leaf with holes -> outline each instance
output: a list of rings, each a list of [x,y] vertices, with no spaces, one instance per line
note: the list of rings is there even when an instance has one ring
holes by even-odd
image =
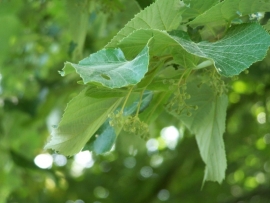
[[[254,63],[261,60],[265,57],[267,52],[270,45],[270,36],[260,25],[255,23],[238,25],[237,25],[230,28],[224,37],[220,40],[214,43],[206,42],[195,43],[182,36],[187,34],[177,31],[171,32],[171,34],[176,41],[187,51],[192,54],[196,55],[200,57],[205,58],[212,60],[219,74],[224,76],[229,77],[236,75],[248,68]]]
[[[147,44],[143,49],[137,56],[137,57],[130,61],[127,61],[121,49],[104,49],[93,54],[79,62],[79,64],[75,64],[68,62],[66,62],[61,75],[63,76],[71,72],[72,72],[73,67],[83,80],[84,84],[91,82],[99,83],[106,87],[111,88],[119,88],[131,85],[134,85],[141,81],[144,76],[148,70],[149,58],[149,49]]]

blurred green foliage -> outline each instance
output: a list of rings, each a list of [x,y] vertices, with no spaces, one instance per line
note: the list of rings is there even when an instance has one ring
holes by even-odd
[[[227,131],[224,136],[228,165],[226,180],[221,184],[207,182],[201,191],[204,165],[200,157],[195,140],[173,117],[164,112],[155,123],[151,125],[151,139],[147,142],[129,135],[120,135],[112,152],[105,155],[97,155],[85,152],[78,156],[66,158],[51,151],[48,161],[53,161],[51,168],[43,169],[34,164],[34,160],[38,161],[38,155],[49,153],[42,150],[53,125],[57,124],[68,101],[82,89],[77,83],[79,78],[73,75],[63,78],[58,73],[65,61],[77,61],[82,56],[84,57],[102,48],[139,10],[139,6],[146,7],[151,1],[104,0],[98,1],[77,0],[76,3],[68,1],[24,0],[20,1],[2,0],[0,4],[0,193],[0,203],[48,203],[81,203],[85,202],[106,203],[127,202],[138,203],[179,202],[192,203],[197,202],[218,203],[263,203],[270,202],[270,53],[264,60],[253,65],[247,74],[242,73],[236,80],[228,80],[230,102],[227,114]],[[179,129],[179,138],[170,143],[160,130],[172,125],[171,130]],[[40,161],[45,163],[47,159],[43,157]],[[79,14],[75,11],[82,10]]]

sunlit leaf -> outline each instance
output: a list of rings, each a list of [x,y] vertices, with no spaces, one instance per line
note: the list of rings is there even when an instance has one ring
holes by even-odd
[[[85,95],[86,89],[79,94],[79,95],[75,97],[69,102],[64,114],[57,128],[52,132],[51,136],[51,140],[46,144],[45,149],[53,149],[65,155],[73,155],[79,152],[83,148],[86,143],[105,121],[107,118],[109,113],[115,110],[119,104],[122,98],[110,98],[98,99],[89,97]]]

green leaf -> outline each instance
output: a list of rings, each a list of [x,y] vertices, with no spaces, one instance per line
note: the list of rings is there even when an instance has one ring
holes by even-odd
[[[269,19],[265,25],[262,26],[269,32],[270,30],[270,21]]]
[[[123,52],[119,49],[104,49],[96,53],[92,54],[88,57],[80,61],[79,64],[75,64],[68,62],[66,62],[62,72],[62,76],[63,76],[71,72],[71,67],[74,67],[76,71],[81,77],[83,80],[84,84],[91,82],[96,82],[101,84],[106,87],[113,88],[118,88],[136,84],[141,81],[148,69],[149,59],[149,49],[147,44],[136,58],[131,61],[127,61],[124,56]]]
[[[257,12],[266,12],[270,10],[270,3],[269,1],[261,0],[226,0],[214,6],[190,22],[188,24],[194,27],[207,24],[209,23],[218,22],[222,23],[226,22],[230,22],[234,19],[243,16]]]
[[[187,84],[187,93],[191,95],[190,99],[186,100],[187,105],[194,106],[198,106],[198,109],[191,108],[184,110],[180,116],[174,113],[171,113],[180,119],[192,133],[196,135],[196,139],[198,144],[201,156],[206,165],[204,180],[216,181],[220,183],[225,178],[226,162],[226,158],[223,139],[222,137],[225,130],[226,108],[227,108],[228,100],[226,95],[218,96],[208,85],[204,84],[198,89],[196,82],[192,82]],[[192,115],[190,116],[186,115],[189,111]]]
[[[68,15],[69,19],[69,30],[71,37],[72,41],[70,45],[75,47],[76,48],[72,51],[72,55],[73,59],[77,59],[82,57],[82,54],[84,46],[85,39],[87,32],[89,20],[89,7],[90,1],[88,0],[68,1],[69,0],[66,1],[67,13],[71,14],[72,12],[72,15]]]
[[[105,88],[96,86],[92,86],[88,88],[85,95],[90,97],[97,98],[112,98],[123,97],[127,95],[128,90],[120,89],[113,89]]]
[[[176,31],[171,33],[176,41],[186,50],[190,53],[205,58],[213,60],[213,62],[219,74],[229,77],[232,76],[237,75],[244,70],[248,68],[252,64],[263,59],[266,55],[268,48],[270,45],[270,36],[260,25],[255,23],[238,25],[237,25],[230,28],[224,37],[220,40],[214,43],[206,42],[195,43],[189,40],[183,38],[183,32]]]
[[[144,122],[149,124],[150,123],[156,120],[157,118],[164,109],[164,105],[167,101],[171,94],[172,93],[168,91],[166,92],[159,92],[154,94],[151,102],[146,110],[140,114],[139,115],[140,120]]]
[[[184,21],[188,21],[186,20],[192,19],[202,14],[216,4],[219,3],[219,0],[209,0],[205,1],[191,0],[184,0],[184,2],[187,6],[186,10],[184,11],[182,16],[183,20]]]
[[[89,142],[84,148],[83,150],[89,150],[94,152],[97,154],[102,154],[107,152],[111,150],[112,147],[115,142],[116,138],[116,134],[114,128],[109,124],[109,120],[107,120],[98,130],[95,134],[95,136],[92,136]]]
[[[62,119],[61,120],[58,127],[52,132],[51,136],[51,140],[46,144],[45,149],[53,149],[65,155],[73,155],[79,152],[83,148],[86,143],[105,121],[109,113],[115,110],[121,101],[121,99],[117,98],[110,98],[98,99],[89,97],[85,95],[87,89],[84,89],[79,95],[75,97],[69,102]]]
[[[118,45],[124,52],[128,57],[132,57],[134,52],[137,53],[149,40],[151,38],[149,45],[150,51],[150,56],[157,56],[172,55],[174,59],[175,63],[177,63],[186,68],[190,68],[195,67],[198,60],[198,57],[188,52],[181,46],[177,40],[176,40],[165,31],[163,31],[152,29],[140,29],[135,31],[128,36],[123,39]]]
[[[114,48],[117,47],[117,43],[122,39],[127,36],[134,31],[141,28],[146,29],[154,29],[165,30],[169,31],[177,28],[180,24],[182,19],[181,15],[184,10],[185,6],[181,1],[177,0],[157,0],[152,4],[148,7],[143,10],[138,14],[130,21],[126,24],[124,28],[118,32],[116,36],[111,40],[111,42],[106,45],[107,48],[110,47]]]
[[[138,99],[135,101],[129,106],[124,109],[124,113],[122,113],[126,116],[131,115],[136,113],[137,108],[139,104],[139,101],[140,103],[141,101],[140,106],[139,112],[141,112],[145,110],[148,106],[152,100],[153,96],[153,92],[148,90],[144,91],[142,99],[143,100]]]

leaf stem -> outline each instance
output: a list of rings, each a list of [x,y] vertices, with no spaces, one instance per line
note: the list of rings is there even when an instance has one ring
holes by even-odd
[[[134,86],[132,86],[129,91],[124,102],[120,112],[122,112],[123,113],[125,106],[132,91]]]
[[[135,117],[138,116],[140,108],[142,101],[143,94],[145,90],[145,87],[142,92],[141,92],[139,104],[138,104],[136,113]]]

